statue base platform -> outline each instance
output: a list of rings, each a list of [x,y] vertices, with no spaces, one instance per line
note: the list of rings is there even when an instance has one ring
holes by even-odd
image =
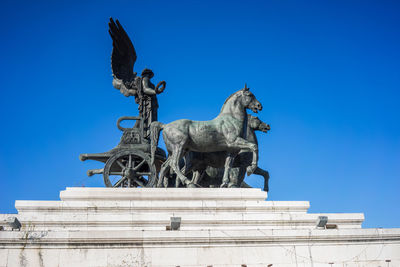
[[[214,266],[274,266],[400,266],[400,229],[365,229],[361,227],[364,217],[362,213],[307,213],[309,201],[266,201],[267,193],[257,189],[241,188],[237,189],[203,188],[68,188],[60,193],[61,201],[16,201],[17,214],[0,214],[0,225],[4,227],[0,232],[0,267],[26,266],[83,266],[88,267],[135,266],[174,266]],[[16,217],[22,224],[22,229],[12,231],[9,225],[4,222],[9,217]],[[317,227],[318,216],[328,216],[328,223],[323,227]],[[171,224],[171,217],[180,218],[180,224]]]

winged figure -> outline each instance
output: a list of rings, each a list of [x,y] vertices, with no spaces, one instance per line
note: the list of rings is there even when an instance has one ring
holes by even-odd
[[[113,42],[113,46],[111,58],[111,65],[113,77],[113,86],[121,92],[125,97],[133,96],[135,97],[135,101],[139,106],[139,115],[143,121],[144,133],[145,138],[149,137],[151,121],[157,121],[157,114],[158,104],[156,95],[162,93],[166,86],[166,82],[164,81],[159,82],[156,87],[151,81],[151,79],[154,75],[152,70],[145,68],[142,72],[140,78],[134,70],[134,67],[137,57],[135,49],[128,35],[118,20],[114,20],[110,17],[109,26],[109,33]]]

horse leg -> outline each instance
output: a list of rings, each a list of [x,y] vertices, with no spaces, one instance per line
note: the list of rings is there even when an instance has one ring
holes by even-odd
[[[253,154],[251,166],[248,166],[247,169],[247,174],[248,176],[252,174],[255,170],[257,168],[258,156],[258,145],[257,145],[246,140],[240,137],[237,137],[234,142],[230,143],[228,143],[228,147],[240,150],[245,150],[252,151]]]
[[[240,187],[243,188],[253,188],[247,184],[247,183],[243,181],[244,182],[242,182]]]
[[[184,164],[182,168],[181,167],[181,172],[183,173],[186,178],[188,175],[192,170],[191,166],[190,153],[188,153],[183,157],[184,161],[183,159]],[[177,175],[176,177],[176,187],[179,187],[181,183],[181,181]],[[194,172],[192,175],[192,177],[191,182],[193,183],[194,176]]]
[[[232,166],[233,162],[233,158],[231,154],[228,154],[225,161],[224,172],[223,178],[222,180],[222,184],[220,186],[221,188],[226,187],[228,186],[229,180],[229,172]]]
[[[198,171],[193,170],[192,172],[192,176],[191,183],[195,183],[196,180],[198,180]],[[186,177],[186,174],[185,175]]]
[[[246,168],[242,167],[236,167],[235,169],[234,167],[230,173],[230,180],[229,187],[235,187],[233,188],[241,187],[242,183],[243,183],[246,171]]]
[[[173,175],[173,171],[171,170],[171,166],[169,165],[167,170],[168,176],[167,174],[164,178],[163,184],[164,182],[164,186],[166,189],[169,185],[169,180],[172,179]]]
[[[169,163],[171,159],[168,157],[166,161],[162,164],[161,169],[159,175],[157,186],[158,187],[162,187],[163,181],[165,186],[165,184],[164,180],[167,179],[168,179],[165,175],[166,173],[169,169],[170,168]],[[167,187],[166,185],[165,187]]]
[[[231,188],[237,188],[238,186],[239,170],[239,168],[231,168],[229,172],[229,182],[228,187]]]
[[[269,181],[270,175],[269,177],[269,172],[262,169],[258,167],[257,167],[255,171],[254,170],[254,174],[260,175],[264,177],[264,188],[263,190],[267,192],[269,191]]]
[[[200,172],[200,175],[197,182],[195,183],[200,186],[199,184],[203,178],[205,173],[205,170],[204,170]]]
[[[178,188],[179,188],[181,183],[179,178],[180,177],[176,176],[175,181],[175,187]]]
[[[202,179],[204,175],[204,171],[194,170],[193,172],[193,176],[191,182],[191,183],[196,184],[198,185],[201,180]]]
[[[171,156],[172,158],[171,164],[170,165],[171,167],[183,184],[189,187],[195,187],[191,182],[190,180],[185,177],[185,176],[181,171],[179,167],[179,161],[180,159],[183,155],[183,151],[182,146],[175,146],[175,148]]]

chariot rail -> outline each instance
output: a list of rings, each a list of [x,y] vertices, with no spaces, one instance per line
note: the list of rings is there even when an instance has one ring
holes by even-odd
[[[160,148],[157,148],[154,164],[151,164],[150,147],[150,142],[144,138],[142,118],[137,116],[122,116],[117,121],[117,128],[123,132],[120,143],[114,148],[109,151],[101,153],[85,153],[79,155],[80,161],[93,160],[105,163],[104,168],[96,169],[91,169],[86,172],[89,177],[95,174],[102,174],[105,186],[108,187],[154,187],[156,182],[161,165],[166,159],[166,152]],[[134,120],[138,122],[132,128],[126,128],[121,126],[121,122],[127,120]]]

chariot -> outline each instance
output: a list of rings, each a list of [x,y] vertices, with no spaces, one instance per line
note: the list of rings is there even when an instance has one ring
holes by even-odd
[[[166,154],[164,150],[158,147],[156,151],[156,156],[153,164],[151,164],[150,143],[144,134],[143,120],[140,116],[136,117],[132,116],[125,116],[118,119],[117,126],[123,133],[119,144],[114,148],[107,152],[99,153],[81,154],[79,157],[81,161],[90,160],[95,160],[105,163],[104,168],[100,169],[91,169],[87,171],[87,175],[91,176],[95,174],[102,174],[104,181],[105,187],[155,187],[161,165],[166,159]],[[135,125],[131,128],[125,128],[121,126],[121,121],[130,120],[136,121]]]

